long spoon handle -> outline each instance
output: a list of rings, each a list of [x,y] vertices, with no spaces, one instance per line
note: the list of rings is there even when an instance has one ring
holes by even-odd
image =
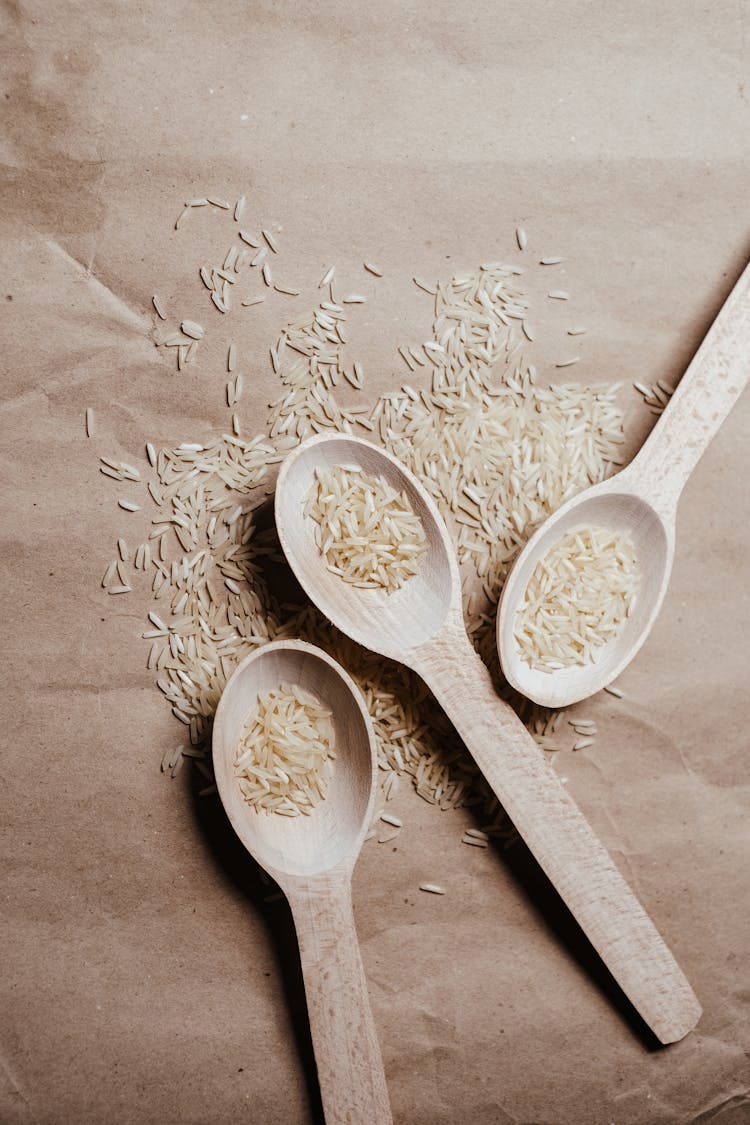
[[[371,1009],[352,910],[349,877],[326,874],[311,879],[295,878],[293,886],[286,887],[297,931],[309,1018],[323,1106],[327,1125],[391,1125],[392,1119],[381,1053]]]
[[[663,508],[675,508],[681,492],[690,474],[750,379],[750,265],[748,265],[733,288],[680,381],[667,407],[639,453],[626,471],[632,478],[640,481],[641,490]]]
[[[453,618],[428,643],[412,651],[411,666],[421,674],[438,699],[523,839],[625,994],[662,1043],[671,1043],[685,1036],[696,1023],[702,1011],[690,985],[650,919],[568,793],[511,707],[497,696],[489,672],[472,647],[462,623]]]

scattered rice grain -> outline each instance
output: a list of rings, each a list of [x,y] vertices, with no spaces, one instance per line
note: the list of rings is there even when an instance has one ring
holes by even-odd
[[[263,237],[271,251],[276,254],[278,253],[278,244],[270,231],[263,229],[261,232]]]
[[[419,288],[430,295],[435,296],[437,295],[437,289],[415,275],[413,279],[414,284]]]

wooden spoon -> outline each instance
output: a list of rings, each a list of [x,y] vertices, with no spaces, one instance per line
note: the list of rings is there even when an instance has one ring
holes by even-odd
[[[244,846],[281,887],[290,904],[298,937],[306,997],[324,1112],[329,1125],[390,1125],[392,1120],[382,1061],[352,914],[351,874],[372,814],[376,772],[376,749],[369,716],[354,682],[334,660],[311,644],[291,640],[269,643],[239,664],[226,686],[217,709],[213,734],[213,759],[218,790],[229,819]],[[336,761],[327,794],[308,816],[288,817],[252,809],[244,799],[234,775],[233,761],[243,724],[259,693],[283,684],[295,685],[313,693],[334,715]]]
[[[663,1043],[683,1038],[698,1020],[701,1008],[682,972],[650,920],[528,732],[509,705],[497,696],[488,670],[470,643],[464,625],[458,567],[448,532],[429,494],[401,463],[385,451],[356,437],[336,435],[311,438],[289,454],[279,474],[275,505],[277,528],[286,557],[307,594],[340,630],[364,646],[410,667],[421,675],[444,708],[520,834],[629,999]],[[425,529],[428,545],[418,573],[395,592],[357,588],[328,571],[314,539],[315,522],[302,514],[316,468],[350,463],[406,492]]]
[[[669,404],[634,460],[623,471],[566,502],[537,530],[520,553],[504,585],[497,618],[497,642],[503,671],[509,683],[524,695],[545,706],[562,707],[583,699],[606,687],[628,665],[647,638],[666,593],[674,557],[677,502],[688,477],[750,379],[750,265],[734,287],[681,380]],[[523,602],[525,589],[538,562],[570,531],[593,525],[629,532],[639,561],[639,587],[632,610],[618,636],[603,646],[596,662],[549,671],[534,669],[522,658],[514,634],[516,615]]]

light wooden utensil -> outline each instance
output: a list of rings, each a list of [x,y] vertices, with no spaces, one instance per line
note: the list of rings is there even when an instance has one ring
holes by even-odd
[[[229,680],[218,705],[213,734],[213,758],[218,790],[230,822],[247,850],[281,887],[290,904],[298,937],[308,1011],[324,1111],[328,1125],[390,1125],[392,1119],[379,1044],[376,1034],[352,912],[350,877],[372,814],[377,765],[373,730],[358,689],[344,670],[324,652],[305,642],[292,640],[272,642],[242,661]],[[232,765],[244,722],[259,693],[283,684],[295,685],[313,693],[333,713],[336,758],[326,797],[307,815],[290,817],[255,810],[243,799]]]
[[[687,981],[658,932],[513,709],[498,697],[487,669],[468,639],[463,619],[460,578],[452,544],[436,506],[420,483],[393,456],[368,442],[345,435],[312,437],[289,454],[280,471],[275,502],[277,529],[287,559],[308,596],[337,627],[363,646],[411,667],[425,680],[451,720],[520,834],[632,1004],[663,1043],[674,1042],[688,1033],[700,1017],[700,1006]],[[314,539],[315,522],[302,514],[317,466],[332,467],[350,463],[406,492],[425,529],[428,545],[418,573],[395,592],[357,588],[328,571]]]
[[[679,498],[688,477],[750,379],[750,265],[734,287],[678,385],[668,405],[635,459],[615,476],[586,490],[560,507],[529,540],[520,553],[504,585],[497,618],[497,643],[503,671],[510,685],[537,703],[551,707],[564,707],[592,695],[613,681],[631,661],[649,635],[667,590],[674,556],[676,515]],[[639,587],[632,610],[619,635],[603,646],[595,662],[551,671],[533,669],[521,656],[514,634],[516,616],[536,565],[566,533],[592,524],[630,533],[639,562]]]

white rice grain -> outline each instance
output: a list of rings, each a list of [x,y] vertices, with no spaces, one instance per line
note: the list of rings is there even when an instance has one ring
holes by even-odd
[[[245,800],[258,811],[295,816],[309,813],[325,796],[336,754],[332,715],[311,692],[286,684],[259,694],[255,704],[246,719],[235,754],[234,772]]]
[[[437,289],[415,275],[413,279],[414,284],[419,288],[430,295],[435,296],[437,293]]]
[[[274,254],[278,254],[278,245],[274,237],[269,230],[263,229],[261,232],[264,239],[270,249]]]
[[[558,668],[591,663],[600,655],[605,645],[620,633],[635,601],[638,584],[638,565],[634,547],[628,534],[601,527],[583,527],[564,535],[537,564],[524,592],[523,602],[514,622],[514,634],[520,655],[531,667],[549,672]]]
[[[426,549],[426,536],[421,522],[414,512],[406,494],[390,486],[381,478],[368,476],[355,465],[315,469],[315,479],[307,498],[305,513],[316,522],[316,542],[330,569],[350,584],[360,588],[396,590],[417,573]]]

